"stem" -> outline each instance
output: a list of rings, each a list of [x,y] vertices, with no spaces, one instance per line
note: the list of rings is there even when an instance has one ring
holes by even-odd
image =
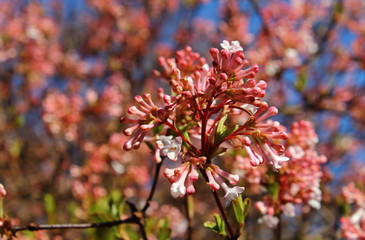
[[[318,44],[318,50],[302,62],[301,67],[308,65],[312,62],[324,51],[326,47],[332,31],[333,31],[336,26],[338,22],[340,12],[336,10],[339,9],[343,7],[343,0],[337,0],[337,2],[333,3],[332,7],[331,8],[331,17],[326,29],[320,38]]]
[[[26,226],[15,226],[11,228],[12,233],[15,234],[16,232],[25,231],[29,231],[50,230],[71,229],[80,229],[95,228],[110,227],[119,225],[124,224],[132,223],[136,223],[140,220],[134,215],[126,219],[114,221],[98,223],[90,223],[68,224],[30,224]]]
[[[230,236],[232,236],[228,239],[237,239],[237,238],[233,232],[233,230],[228,218],[226,212],[222,203],[219,197],[217,192],[213,190],[212,191],[213,194],[218,207],[225,222]]]
[[[281,214],[278,215],[279,221],[277,227],[275,230],[275,240],[281,240],[281,230],[282,226],[281,221],[282,221],[281,216]]]
[[[156,165],[154,177],[152,185],[151,190],[144,206],[142,209],[142,213],[145,218],[145,214],[150,205],[150,201],[151,201],[154,195],[158,182],[159,173],[165,157],[161,156],[162,161],[156,164]]]
[[[143,240],[148,240],[145,228],[145,225],[140,221],[137,222],[137,223],[139,227],[141,235],[142,235]]]
[[[239,238],[235,235],[232,227],[227,216],[227,214],[221,201],[218,195],[217,191],[215,191],[211,189],[212,192],[217,205],[220,211],[222,217],[226,225],[229,235],[228,237],[227,235],[227,239],[237,239]],[[209,182],[208,178],[204,170],[205,169],[200,169],[200,171],[202,174],[204,178],[207,183]]]
[[[188,240],[192,240],[193,227],[192,224],[192,217],[191,210],[189,202],[191,200],[191,196],[189,195],[185,195],[185,203],[186,213],[186,217],[188,222],[187,237],[186,239]]]
[[[209,113],[212,102],[212,99],[208,104],[205,110],[204,116],[202,120],[202,130],[201,137],[201,148],[203,153],[206,152],[206,141],[207,143],[206,134],[206,128],[209,117]]]
[[[201,152],[197,149],[195,147],[189,140],[184,137],[178,129],[173,125],[166,121],[166,122],[163,123],[167,126],[182,138],[184,142],[188,144],[194,152],[199,153]]]
[[[127,202],[133,213],[133,215],[125,219],[121,220],[112,221],[99,223],[91,223],[69,224],[30,224],[26,226],[18,226],[10,227],[9,230],[14,236],[17,232],[24,231],[31,231],[48,230],[71,229],[78,229],[97,228],[110,227],[119,225],[124,224],[137,224],[139,227],[141,235],[143,240],[148,240],[146,232],[144,223],[142,221],[146,216],[146,212],[150,205],[150,201],[151,201],[154,195],[157,186],[159,173],[163,162],[163,156],[162,161],[156,164],[155,174],[153,180],[152,186],[149,195],[143,208],[140,212],[137,209],[134,204]]]

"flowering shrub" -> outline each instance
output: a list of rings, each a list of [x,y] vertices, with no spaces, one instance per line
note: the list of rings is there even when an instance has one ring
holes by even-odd
[[[301,0],[243,1],[109,0],[81,0],[71,4],[66,1],[36,1],[2,0],[0,6],[0,168],[0,238],[5,239],[217,239],[217,234],[228,239],[364,239],[364,181],[362,168],[364,144],[364,18],[365,6],[362,0],[305,1]]]
[[[221,45],[222,51],[215,48],[210,49],[210,53],[213,60],[212,67],[204,63],[207,61],[188,47],[176,53],[176,58],[159,58],[164,71],[154,73],[168,81],[171,87],[171,95],[165,93],[163,89],[158,89],[158,99],[161,104],[155,104],[150,94],[145,94],[134,98],[137,105],[131,107],[127,110],[131,117],[122,117],[121,122],[135,125],[124,130],[124,134],[131,137],[124,144],[123,148],[127,151],[139,148],[145,138],[155,153],[155,162],[160,163],[162,157],[166,157],[170,160],[175,161],[180,157],[182,164],[175,169],[165,168],[164,174],[172,184],[170,189],[171,195],[175,198],[195,193],[194,181],[198,180],[200,171],[213,193],[221,188],[224,190],[223,205],[227,208],[232,201],[237,199],[245,189],[240,186],[228,187],[227,182],[231,185],[236,185],[239,181],[239,176],[222,170],[218,165],[213,164],[214,158],[225,153],[230,148],[242,148],[247,159],[253,167],[266,163],[271,165],[278,170],[289,158],[284,155],[286,149],[281,141],[287,139],[287,134],[277,121],[268,120],[268,118],[277,114],[278,110],[274,107],[270,107],[261,99],[265,96],[266,82],[253,79],[259,69],[257,65],[250,66],[238,41],[229,42],[225,40]],[[239,119],[232,119],[231,115],[240,115]],[[229,236],[233,237],[233,230],[229,228]],[[154,134],[148,136],[149,131]]]
[[[249,66],[238,41],[229,42],[225,40],[221,45],[223,50],[213,48],[209,51],[213,59],[212,68],[203,63],[207,61],[189,47],[176,53],[176,58],[166,59],[161,57],[160,61],[165,70],[156,74],[167,79],[172,89],[172,95],[167,94],[160,88],[158,94],[161,105],[155,104],[149,94],[134,97],[138,105],[130,107],[127,112],[135,118],[122,118],[122,123],[130,123],[135,125],[123,131],[130,139],[124,143],[124,150],[138,149],[148,132],[153,129],[157,129],[151,137],[156,142],[155,161],[160,162],[160,154],[175,162],[180,155],[182,165],[174,169],[166,169],[164,173],[171,183],[171,193],[173,197],[181,197],[196,192],[192,183],[198,179],[198,170],[202,172],[212,190],[217,191],[221,186],[225,193],[223,205],[227,206],[243,192],[244,188],[236,186],[231,189],[222,179],[226,179],[231,185],[236,185],[239,180],[238,176],[226,172],[212,162],[214,157],[223,154],[230,147],[240,147],[244,149],[252,166],[267,163],[271,164],[275,168],[280,168],[283,162],[290,159],[284,156],[285,146],[280,142],[288,136],[280,127],[280,123],[266,119],[277,114],[277,109],[262,101],[267,85],[265,81],[257,81],[253,78],[258,70],[257,65]],[[234,122],[229,117],[234,113],[242,116],[240,122]]]

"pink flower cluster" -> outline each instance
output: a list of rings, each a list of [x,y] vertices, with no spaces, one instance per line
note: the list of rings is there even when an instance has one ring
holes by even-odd
[[[77,83],[73,84],[69,84],[67,90],[71,92],[70,94],[66,94],[59,91],[51,89],[42,101],[42,108],[43,112],[42,119],[50,133],[54,135],[63,137],[68,141],[74,141],[78,139],[80,132],[83,128],[80,126],[88,114],[100,115],[114,117],[118,116],[122,113],[123,107],[124,94],[121,88],[121,85],[114,83],[117,81],[111,81],[111,83],[105,86],[100,93],[92,88],[87,88],[85,92]],[[119,76],[115,80],[120,81]]]
[[[349,216],[345,216],[340,219],[341,225],[341,231],[342,235],[345,239],[354,240],[365,240],[365,199],[364,186],[365,172],[365,168],[361,168],[360,175],[357,179],[360,184],[355,185],[355,182],[350,182],[347,186],[343,187],[342,192],[343,197],[346,203],[351,205],[351,211]]]
[[[83,103],[82,99],[76,95],[69,97],[62,93],[58,92],[50,92],[43,101],[43,108],[44,112],[42,118],[51,133],[57,135],[64,134],[66,139],[69,141],[74,141],[77,137],[78,124],[81,120],[81,111]]]
[[[256,203],[256,208],[265,216],[260,220],[266,223],[270,227],[275,227],[278,222],[277,215],[281,213],[287,216],[291,217],[295,216],[295,206],[309,206],[318,210],[321,206],[322,192],[320,188],[321,180],[323,176],[323,170],[321,165],[326,162],[326,156],[319,155],[314,146],[318,143],[318,138],[310,122],[302,120],[292,124],[291,131],[288,135],[286,156],[290,157],[292,161],[285,162],[279,172],[279,177],[278,182],[274,184],[277,188],[277,193],[266,196],[265,200]],[[301,209],[305,211],[306,207]]]
[[[278,122],[267,119],[277,114],[278,110],[274,107],[269,107],[267,103],[262,101],[267,85],[265,81],[256,81],[254,77],[258,71],[258,65],[250,66],[243,53],[243,49],[238,41],[223,41],[221,50],[214,48],[210,49],[210,54],[213,60],[212,66],[206,65],[207,61],[188,47],[176,53],[176,57],[168,59],[160,58],[159,61],[163,68],[162,72],[155,71],[155,75],[166,79],[171,86],[172,94],[168,95],[160,88],[158,93],[160,104],[155,104],[150,93],[135,97],[136,105],[129,108],[128,113],[134,117],[122,117],[121,122],[135,125],[124,130],[125,135],[132,137],[124,143],[124,150],[138,149],[150,130],[154,129],[155,136],[147,139],[156,142],[156,149],[155,160],[159,162],[164,155],[175,162],[180,155],[183,164],[174,169],[166,169],[164,173],[172,184],[171,191],[172,197],[179,197],[196,192],[192,182],[197,181],[200,170],[211,189],[215,191],[221,188],[225,191],[224,202],[226,206],[243,192],[244,188],[238,186],[230,187],[226,184],[236,185],[239,180],[238,175],[228,173],[212,163],[213,158],[225,152],[228,145],[243,148],[246,152],[250,162],[254,166],[265,163],[271,164],[276,168],[280,168],[289,158],[284,156],[285,148],[282,142],[288,136]],[[241,121],[237,122],[230,118],[231,114],[242,115]]]
[[[122,141],[124,141],[126,137],[120,133],[115,133],[110,136],[108,143],[97,146],[90,142],[85,143],[84,146],[86,153],[88,153],[88,160],[84,166],[71,165],[72,186],[74,196],[79,199],[83,199],[91,196],[95,198],[102,197],[107,194],[105,183],[106,176],[112,174],[118,177],[118,181],[120,182],[121,173],[126,183],[133,182],[135,186],[143,186],[148,183],[149,179],[148,168],[144,165],[139,165],[134,162],[130,161],[130,158],[129,154],[122,150]],[[131,197],[134,194],[132,184],[128,184],[130,185],[124,189],[124,194]]]
[[[44,14],[43,7],[39,4],[34,2],[29,4],[23,10],[23,14],[15,14],[14,6],[12,2],[1,2],[2,15],[0,18],[0,31],[3,39],[7,40],[0,43],[0,63],[11,60],[15,62],[14,69],[26,78],[27,86],[31,90],[36,87],[43,86],[46,77],[54,74],[56,70],[56,65],[61,61],[62,53],[61,48],[57,41],[58,33],[58,28],[54,20]]]

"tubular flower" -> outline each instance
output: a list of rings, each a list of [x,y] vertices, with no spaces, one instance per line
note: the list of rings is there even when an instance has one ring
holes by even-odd
[[[267,103],[263,103],[252,112],[246,109],[251,115],[247,120],[244,125],[243,131],[238,131],[237,134],[248,157],[252,166],[256,166],[265,162],[269,163],[276,169],[281,168],[283,163],[290,159],[284,155],[285,148],[281,141],[287,139],[287,134],[277,121],[265,120],[268,118],[277,114],[278,110],[274,107],[268,107]]]
[[[257,65],[254,65],[248,68],[248,61],[245,57],[242,51],[236,47],[232,47],[235,51],[225,49],[219,50],[215,48],[210,49],[210,53],[213,59],[213,66],[216,73],[225,73],[227,76],[229,81],[247,79],[255,77],[255,76],[259,69]]]
[[[171,195],[175,198],[184,196],[186,194],[192,194],[196,191],[192,183],[198,179],[199,175],[197,171],[197,167],[200,163],[205,162],[205,158],[200,158],[198,159],[190,159],[190,161],[184,163],[177,168],[173,169],[165,168],[164,174],[167,178],[172,184],[170,189]]]
[[[190,75],[197,71],[200,71],[206,63],[206,62],[205,58],[201,57],[200,54],[192,51],[191,47],[186,47],[185,49],[177,51],[175,57],[176,58],[171,58],[167,59],[163,57],[159,57],[159,63],[163,68],[164,69],[163,76],[167,78],[170,78],[173,73],[174,68],[175,69],[179,69],[180,70],[183,77],[189,76]],[[155,74],[159,75],[162,73],[155,71]]]
[[[322,164],[326,162],[326,158],[316,152],[314,148],[317,137],[310,122],[304,121],[299,121],[292,124],[291,132],[286,136],[288,139],[286,143],[287,150],[284,156],[278,156],[283,159],[290,157],[292,161],[279,161],[280,167],[278,182],[277,183],[280,187],[278,192],[278,196],[274,197],[270,195],[265,196],[264,203],[256,205],[255,206],[264,216],[260,222],[268,223],[264,221],[274,218],[265,216],[270,214],[266,213],[270,208],[277,213],[282,213],[289,217],[295,216],[295,209],[301,209],[305,211],[304,205],[317,209],[321,208],[322,192],[320,187],[323,174]],[[265,155],[273,151],[281,152],[280,146],[276,145],[271,145],[271,147],[269,142],[266,146],[262,145],[263,151],[267,151]],[[278,132],[274,132],[269,135],[276,141],[283,137],[280,133],[280,128]],[[277,157],[272,157],[273,160],[281,160]],[[261,119],[266,114],[271,115],[270,113],[263,113]],[[263,211],[262,204],[265,205],[266,210]],[[306,138],[310,136],[311,141]],[[274,166],[278,163],[273,162]],[[273,121],[269,124],[272,125]]]
[[[230,174],[224,171],[217,166],[212,164],[205,171],[209,181],[208,184],[211,188],[211,189],[215,191],[220,189],[221,186],[225,192],[225,196],[223,198],[223,203],[226,208],[230,205],[231,201],[235,199],[243,192],[245,188],[244,187],[236,186],[231,188],[223,181],[221,177],[223,177],[231,183],[229,184],[236,185],[239,180],[239,176],[237,175]]]
[[[133,106],[128,109],[128,113],[137,117],[136,119],[131,119],[123,117],[121,118],[121,122],[126,123],[131,123],[135,125],[124,130],[124,134],[132,137],[124,143],[123,149],[127,151],[131,150],[132,148],[137,149],[139,148],[144,138],[149,130],[153,128],[162,124],[167,119],[168,115],[168,110],[166,109],[157,107],[153,102],[149,93],[142,96],[137,96],[134,98],[138,106]]]

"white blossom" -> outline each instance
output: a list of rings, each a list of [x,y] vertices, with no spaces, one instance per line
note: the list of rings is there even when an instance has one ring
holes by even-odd
[[[359,224],[361,220],[365,218],[365,210],[363,208],[359,208],[350,218],[350,222],[353,224]]]
[[[279,155],[272,150],[270,146],[266,143],[262,145],[266,155],[267,155],[268,159],[275,169],[278,169],[282,167],[282,165],[281,167],[282,162],[290,160],[289,159],[289,158],[283,155]]]
[[[258,223],[264,223],[267,227],[271,228],[275,228],[277,225],[279,221],[279,219],[275,216],[268,215],[264,215],[263,217],[258,219]]]
[[[305,153],[303,149],[298,145],[293,145],[288,147],[288,150],[291,156],[292,157],[296,159],[299,159],[304,156]]]
[[[185,188],[184,183],[182,183],[179,181],[176,182],[171,185],[170,191],[173,198],[182,197],[185,195],[186,191],[186,186]]]
[[[181,137],[177,137],[174,139],[173,140],[173,136],[160,136],[158,140],[156,142],[158,149],[160,149],[160,154],[163,156],[167,156],[170,160],[175,161],[177,160],[178,155],[180,152],[181,151],[182,139]]]
[[[232,53],[239,51],[243,51],[242,45],[241,47],[239,41],[235,40],[237,41],[231,41],[231,43],[230,43],[226,40],[222,40],[224,41],[220,44],[222,48]]]
[[[283,206],[283,210],[282,208],[284,215],[285,215],[289,217],[294,217],[295,215],[295,206],[291,203],[287,203]]]
[[[223,198],[223,203],[225,207],[228,207],[230,205],[231,201],[236,199],[236,198],[240,196],[240,195],[245,189],[244,187],[236,186],[232,188],[230,188],[228,187],[223,189],[227,192]]]

